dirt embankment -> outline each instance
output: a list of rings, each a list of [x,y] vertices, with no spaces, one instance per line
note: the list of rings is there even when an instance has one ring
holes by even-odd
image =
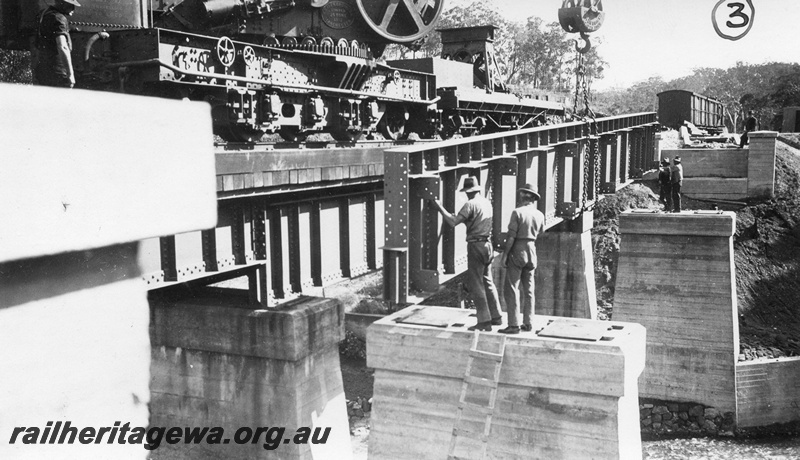
[[[734,243],[740,322],[740,336],[742,352],[748,360],[758,357],[800,356],[800,267],[800,151],[780,141],[777,147],[775,197],[765,202],[752,204],[737,212],[737,227]]]

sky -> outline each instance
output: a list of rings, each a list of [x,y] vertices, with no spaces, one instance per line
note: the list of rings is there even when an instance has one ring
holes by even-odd
[[[728,68],[738,61],[751,64],[770,62],[798,62],[800,58],[800,2],[796,0],[751,0],[752,10],[746,7],[744,13],[754,10],[749,31],[737,41],[724,39],[718,35],[713,26],[712,13],[719,0],[601,0],[606,19],[601,28],[589,37],[600,37],[599,53],[609,64],[605,69],[605,78],[592,84],[594,89],[601,90],[613,87],[625,87],[653,76],[659,76],[668,80],[691,74],[693,68],[706,67]],[[563,0],[484,0],[497,6],[504,15],[511,20],[522,21],[531,16],[537,16],[548,22],[558,21],[558,12]],[[717,10],[718,23],[729,34],[739,33],[746,28],[733,29],[723,26],[726,21],[742,22],[742,19],[728,17],[735,9],[726,5],[737,1],[746,4],[748,0],[726,0]],[[469,0],[445,0],[445,6],[468,3]]]

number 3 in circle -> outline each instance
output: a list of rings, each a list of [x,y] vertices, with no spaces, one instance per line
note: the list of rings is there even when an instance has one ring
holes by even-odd
[[[738,1],[724,0],[719,0],[712,11],[712,20],[715,31],[722,38],[735,41],[745,36],[749,31],[753,24],[755,14],[755,10],[751,0]],[[720,9],[721,5],[727,8]]]

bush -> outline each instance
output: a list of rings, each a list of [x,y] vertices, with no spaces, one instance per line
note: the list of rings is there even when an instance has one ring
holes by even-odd
[[[366,343],[355,335],[349,331],[345,331],[345,339],[339,343],[339,350],[341,355],[347,358],[359,359],[363,360],[366,359]]]

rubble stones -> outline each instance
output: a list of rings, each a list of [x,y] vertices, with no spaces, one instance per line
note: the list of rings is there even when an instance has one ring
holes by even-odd
[[[735,430],[733,413],[722,413],[715,408],[692,403],[666,402],[649,400],[640,404],[640,422],[642,433],[658,435],[667,433],[676,434],[732,435]]]

